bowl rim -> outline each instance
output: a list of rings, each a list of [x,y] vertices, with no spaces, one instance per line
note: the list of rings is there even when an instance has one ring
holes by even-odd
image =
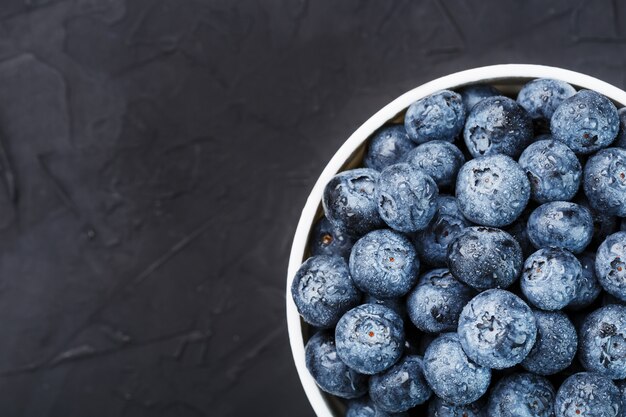
[[[298,269],[304,260],[310,232],[320,205],[324,187],[335,174],[340,172],[354,152],[379,128],[415,101],[439,90],[458,88],[468,84],[519,81],[538,78],[550,78],[565,81],[579,88],[594,90],[623,105],[626,105],[626,92],[621,89],[594,77],[574,71],[550,66],[527,64],[502,64],[474,68],[450,74],[425,83],[401,95],[382,108],[355,130],[332,157],[320,175],[307,199],[298,223],[294,237],[289,259],[286,287],[286,306],[288,333],[293,357],[302,386],[314,411],[318,417],[335,417],[332,412],[323,392],[319,389],[306,367],[302,322],[291,296],[291,284]]]

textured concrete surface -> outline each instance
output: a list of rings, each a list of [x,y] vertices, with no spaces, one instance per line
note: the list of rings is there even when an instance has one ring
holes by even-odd
[[[0,414],[4,416],[178,417],[215,416],[313,416],[296,376],[288,346],[284,316],[284,284],[288,252],[301,206],[326,161],[359,124],[397,95],[432,78],[469,67],[504,62],[545,63],[583,71],[624,87],[626,83],[626,6],[616,1],[501,1],[489,0],[369,1],[243,0],[3,0],[0,4],[0,344]]]

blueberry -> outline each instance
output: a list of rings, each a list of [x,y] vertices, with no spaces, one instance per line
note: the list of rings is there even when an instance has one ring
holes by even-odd
[[[555,403],[555,407],[556,417],[618,417],[623,409],[621,402],[619,390],[612,381],[598,374],[589,372],[581,372],[571,376],[564,381],[557,393]]]
[[[405,163],[400,163],[389,166],[382,171],[376,184],[376,199],[380,217],[392,228],[399,231],[408,233],[424,229],[428,224],[436,212],[436,201],[438,194],[438,188],[435,182],[431,177],[415,166]]]
[[[484,84],[474,84],[463,87],[459,89],[459,93],[461,97],[467,111],[470,111],[477,103],[486,98],[496,96],[500,96],[503,94],[499,90],[492,86]]]
[[[609,99],[594,91],[582,90],[565,100],[561,104],[554,112],[551,119],[551,133],[555,139],[563,142],[577,154],[589,154],[610,145],[616,137],[619,127],[619,119],[616,107]]]
[[[509,225],[519,217],[528,203],[530,195],[530,184],[524,171],[514,160],[504,155],[495,155],[471,160],[460,169],[456,185],[456,195],[462,212],[466,218],[475,223],[486,226],[501,227]]]
[[[525,359],[535,342],[537,330],[535,319],[532,311],[524,301],[515,295],[507,291],[499,289],[492,289],[481,293],[472,299],[464,308],[459,319],[458,333],[461,344],[468,357],[481,366],[497,369],[503,369],[520,363]]]
[[[558,106],[566,99],[572,96],[577,92],[572,86],[563,81],[551,79],[535,79],[524,85],[517,96],[517,101],[528,113],[534,119],[545,119],[549,120]]]
[[[445,401],[454,405],[466,405],[478,400],[488,389],[491,378],[491,373],[490,369],[476,364],[469,359],[462,348],[456,333],[444,333],[432,342],[426,351],[424,358],[424,376],[435,394]]]
[[[465,162],[465,158],[460,150],[456,146],[449,142],[443,141],[431,141],[423,144],[410,151],[406,156],[405,161],[410,164],[420,169],[433,178],[439,188],[449,188],[454,184],[458,171]]]
[[[311,256],[321,255],[340,256],[347,259],[349,257],[351,249],[354,243],[354,239],[345,231],[333,225],[326,217],[322,217],[315,225],[312,231],[310,246]]]
[[[358,373],[351,369],[340,360],[337,354],[334,337],[327,331],[321,331],[317,333],[307,342],[305,350],[305,358],[306,366],[314,380],[321,389],[326,392],[339,397],[349,399],[360,397],[367,393],[368,387],[368,377]]]
[[[618,229],[618,218],[612,215],[607,214],[601,211],[596,210],[590,206],[588,199],[583,194],[579,196],[573,201],[588,208],[591,212],[594,226],[594,234],[592,240],[592,244],[598,244],[605,240],[607,236],[617,231]]]
[[[363,304],[347,312],[339,321],[335,330],[336,347],[339,358],[351,368],[363,374],[370,375],[379,373],[389,368],[397,362],[402,355],[405,340],[405,336],[402,318],[391,309],[377,304]]]
[[[565,313],[559,312],[548,312],[535,309],[534,314],[537,326],[537,336],[536,341],[531,351],[521,364],[527,370],[536,374],[543,375],[550,375],[555,374],[567,368],[572,362],[577,350],[578,340],[576,329]]]
[[[487,417],[484,404],[481,400],[470,404],[459,406],[448,403],[438,397],[435,397],[430,401],[429,405],[427,417]]]
[[[375,406],[375,405],[368,397],[363,398],[351,401],[348,405],[345,417],[408,417],[408,414],[406,412],[398,413],[388,413]]]
[[[519,164],[529,178],[531,189],[531,198],[540,203],[562,200],[571,200],[576,194],[580,186],[582,174],[582,167],[576,155],[565,145],[561,142],[553,140],[541,140],[533,143],[524,150],[519,160]]]
[[[471,288],[454,278],[448,269],[442,268],[429,271],[421,276],[416,287],[410,292],[407,298],[407,309],[410,319],[417,328],[425,332],[438,333],[444,331],[455,330],[458,324],[458,317],[465,304],[474,296],[474,292]]]
[[[544,204],[533,211],[528,220],[528,235],[532,244],[537,248],[554,247],[564,248],[576,254],[581,253],[591,242],[593,235],[593,219],[590,210],[583,206],[569,202],[556,201]]]
[[[416,249],[421,259],[433,266],[445,266],[447,261],[448,246],[453,239],[465,228],[472,224],[465,218],[460,210],[457,198],[450,196],[439,196],[437,200],[437,210],[433,218],[425,230],[416,233],[414,241]]]
[[[506,288],[512,284],[520,275],[523,263],[523,257],[520,245],[511,235],[499,229],[486,227],[468,227],[461,231],[454,240],[450,243],[448,253],[448,263],[451,273],[459,280],[479,290],[500,287]]]
[[[626,379],[626,306],[614,304],[602,307],[587,316],[580,330],[580,344],[579,355],[581,363],[586,370],[600,374],[611,379]]]
[[[524,258],[528,256],[536,250],[530,241],[527,231],[527,222],[532,210],[529,206],[517,220],[509,226],[503,229],[504,231],[508,233],[517,241],[521,248]]]
[[[616,140],[613,142],[613,146],[622,148],[626,148],[626,107],[618,110],[618,115],[620,124]]]
[[[403,125],[393,125],[395,126],[384,127],[375,132],[369,143],[368,149],[364,159],[364,166],[379,171],[390,165],[397,163],[404,159],[407,153],[415,147],[415,143],[410,139]]]
[[[344,313],[358,304],[361,297],[350,276],[348,266],[342,257],[321,255],[307,259],[299,268],[292,283],[291,290],[293,300],[300,314],[306,322],[316,327],[325,328],[334,326]]]
[[[423,365],[422,358],[418,356],[405,356],[396,364],[387,370],[380,374],[372,376],[369,383],[369,389],[370,397],[377,407],[385,411],[395,413],[405,411],[427,401],[433,393],[423,377]]]
[[[574,310],[578,310],[589,306],[596,300],[602,289],[596,277],[595,268],[595,254],[587,252],[578,257],[582,267],[582,271],[581,280],[577,289],[575,298],[568,304],[568,308]]]
[[[415,250],[409,239],[400,233],[384,229],[386,230],[377,230],[369,233],[357,241],[352,250],[349,262],[350,272],[353,280],[357,287],[377,298],[392,298],[405,295],[413,286],[416,282],[420,264]]]
[[[576,298],[577,290],[582,280],[582,266],[576,257],[568,251],[561,248],[545,248],[539,250],[526,259],[520,281],[522,292],[529,302],[538,308],[552,311],[564,308]]]
[[[599,247],[596,255],[595,266],[596,276],[601,286],[609,293],[622,301],[626,302],[626,232],[618,232],[609,236]]]
[[[470,153],[475,157],[502,154],[512,157],[517,157],[533,138],[533,123],[526,110],[513,100],[503,96],[496,96],[484,99],[475,105],[469,113],[463,132],[465,143]]]
[[[406,310],[403,299],[399,298],[380,299],[366,293],[363,299],[363,304],[378,304],[386,307],[391,309],[395,312],[402,317],[406,317]]]
[[[616,381],[616,385],[620,391],[621,395],[622,403],[623,407],[622,408],[622,417],[626,417],[626,380],[621,380],[623,381]]]
[[[556,393],[554,388],[550,382],[544,377],[528,373],[517,373],[505,377],[498,382],[491,393],[488,403],[487,410],[488,417],[554,417],[554,401]]]
[[[609,148],[600,151],[590,157],[585,166],[584,173],[583,187],[590,204],[593,208],[606,214],[626,217],[626,150],[619,148]]]
[[[405,117],[405,127],[411,139],[418,144],[433,140],[442,140],[452,142],[462,130],[466,115],[466,111],[460,95],[452,91],[446,90],[442,90],[421,99],[413,103],[407,110]]]
[[[323,205],[326,216],[335,226],[353,235],[360,236],[372,230],[383,227],[384,223],[378,213],[378,209],[375,190],[375,185],[380,173],[366,167],[342,172],[334,176],[325,187],[323,197]]]

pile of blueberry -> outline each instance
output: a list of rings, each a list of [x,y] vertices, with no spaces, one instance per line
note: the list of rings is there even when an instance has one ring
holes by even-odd
[[[370,139],[363,167],[338,173],[326,186],[323,197],[324,217],[315,225],[310,244],[311,257],[302,264],[293,280],[292,297],[301,316],[313,329],[306,346],[306,365],[321,390],[346,400],[348,417],[427,415],[431,417],[626,417],[626,230],[626,189],[626,108],[619,110],[605,97],[591,90],[577,90],[560,80],[536,79],[523,86],[515,101],[488,85],[472,85],[457,91],[439,91],[412,104],[406,112],[403,125],[386,125]]]

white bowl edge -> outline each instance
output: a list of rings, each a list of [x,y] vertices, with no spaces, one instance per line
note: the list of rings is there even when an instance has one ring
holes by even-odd
[[[337,173],[360,145],[377,129],[418,99],[443,89],[454,89],[464,85],[482,82],[487,83],[519,78],[550,78],[562,80],[580,88],[594,90],[621,104],[626,106],[626,92],[610,84],[593,77],[573,71],[560,68],[540,65],[518,64],[504,64],[475,68],[447,75],[421,85],[403,94],[377,112],[358,128],[336,152],[324,169],[308,197],[300,218],[293,241],[288,268],[286,294],[287,324],[292,353],[300,380],[310,403],[318,417],[335,417],[322,393],[305,367],[305,347],[303,337],[301,320],[291,296],[291,284],[294,276],[302,262],[307,248],[309,234],[322,198],[323,190],[328,181]]]

